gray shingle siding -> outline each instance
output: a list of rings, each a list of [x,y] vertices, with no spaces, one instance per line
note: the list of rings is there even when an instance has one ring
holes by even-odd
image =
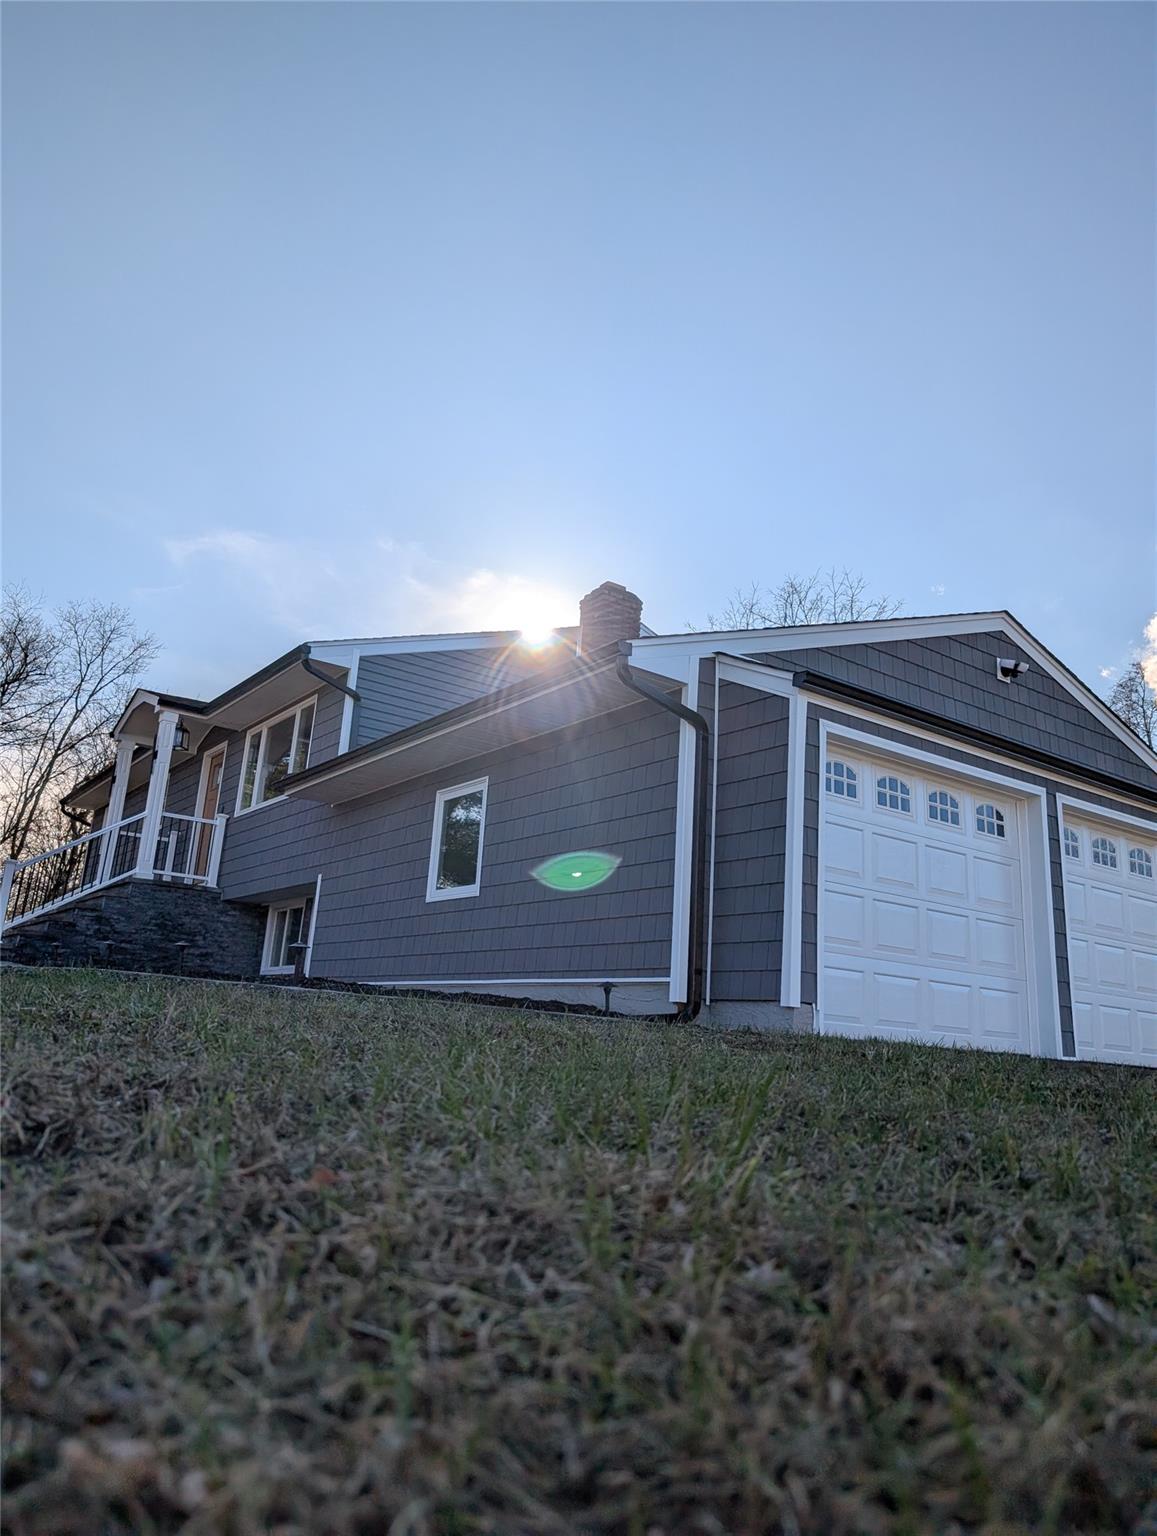
[[[363,656],[359,663],[356,686],[361,702],[356,706],[352,746],[359,746],[537,674],[542,664],[522,653],[496,648],[477,649]]]
[[[949,721],[998,734],[1011,745],[1069,760],[1073,765],[1107,773],[1145,789],[1157,791],[1157,777],[1125,743],[1003,634],[978,634],[766,653],[757,658],[787,670],[814,670],[918,708],[934,712]],[[995,674],[998,656],[1029,661],[1030,670],[1012,684],[1001,683]]]
[[[715,790],[714,858],[714,906],[711,949],[713,1002],[778,999],[783,924],[788,724],[788,700],[724,681],[720,687],[719,708],[718,779]],[[709,693],[700,706],[713,726],[713,702]]]
[[[346,806],[324,807],[300,830],[295,867],[279,864],[276,878],[286,883],[323,875],[312,963],[313,975],[365,981],[657,976],[669,970],[676,784],[676,722],[656,708],[634,707],[557,734],[541,746],[469,764],[383,796]],[[425,898],[436,789],[480,775],[490,776],[480,895],[430,903]],[[580,897],[558,894],[532,880],[530,870],[551,855],[593,847],[616,853],[623,861],[608,884]],[[270,807],[254,820],[290,807]]]

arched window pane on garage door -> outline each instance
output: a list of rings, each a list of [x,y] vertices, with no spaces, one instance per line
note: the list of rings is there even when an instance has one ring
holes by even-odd
[[[931,790],[928,797],[928,810],[929,820],[953,826],[960,826],[961,820],[958,799],[945,790]]]
[[[976,828],[978,832],[984,835],[1002,838],[1006,836],[1004,813],[998,808],[990,803],[983,803],[976,806]]]
[[[1092,861],[1094,865],[1115,870],[1118,866],[1117,853],[1115,843],[1107,837],[1100,836],[1092,838]]]
[[[825,786],[827,793],[853,800],[858,799],[858,786],[856,770],[849,765],[839,760],[828,760],[826,764],[825,777]]]
[[[883,808],[906,813],[911,813],[911,787],[903,780],[895,776],[881,775],[877,780],[877,805]]]
[[[1129,865],[1130,873],[1149,879],[1153,879],[1153,863],[1151,855],[1144,848],[1137,846],[1129,849]]]

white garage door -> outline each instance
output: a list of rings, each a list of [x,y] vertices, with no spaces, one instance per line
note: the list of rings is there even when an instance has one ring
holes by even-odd
[[[1064,835],[1065,897],[1076,1044],[1079,1057],[1157,1066],[1157,833],[1124,832],[1110,824],[1074,819],[1066,814]]]
[[[899,761],[855,755],[830,744],[819,786],[823,808],[820,1015],[821,1028],[829,1032],[925,1040],[995,1049],[1032,1050],[1017,801]]]

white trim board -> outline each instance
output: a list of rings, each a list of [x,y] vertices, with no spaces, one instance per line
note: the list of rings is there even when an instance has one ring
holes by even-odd
[[[437,790],[434,799],[433,821],[425,898],[427,903],[440,901],[475,897],[480,893],[485,829],[488,799],[488,775],[474,780]],[[475,865],[475,878],[471,884],[462,886],[439,887],[437,883],[443,848],[444,807],[451,801],[481,792],[478,844]]]
[[[696,789],[697,731],[688,723],[680,719],[677,767],[677,788],[670,960],[669,999],[672,1003],[686,1003],[688,999],[688,947],[689,943]],[[697,659],[689,663],[680,701],[691,710],[697,710],[699,680]]]
[[[871,733],[820,721],[817,820],[816,922],[816,1032],[823,1033],[823,967],[824,937],[823,916],[824,846],[823,781],[829,741],[847,743],[877,757],[896,758],[941,771],[946,777],[997,786],[1016,802],[1022,851],[1021,862],[1030,1006],[1030,1039],[1036,1054],[1071,1060],[1063,1054],[1063,1035],[1055,947],[1055,921],[1048,823],[1048,798],[1046,790],[1010,776],[962,764],[929,751],[896,743]]]
[[[802,977],[804,847],[807,728],[807,701],[794,691],[789,702],[788,748],[784,875],[784,904],[781,947],[780,986],[780,1005],[795,1008],[801,1005]]]

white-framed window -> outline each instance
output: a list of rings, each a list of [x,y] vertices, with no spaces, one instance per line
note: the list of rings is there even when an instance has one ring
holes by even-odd
[[[825,788],[827,793],[851,800],[858,800],[858,778],[856,769],[840,760],[828,760],[825,769]]]
[[[976,806],[976,829],[978,833],[1003,839],[1006,835],[1005,820],[1004,813],[997,807],[990,803],[981,803]]]
[[[957,798],[944,789],[930,790],[928,797],[928,817],[930,821],[957,827],[961,825],[960,807]]]
[[[1099,866],[1116,870],[1118,866],[1116,845],[1109,837],[1098,836],[1091,839],[1092,862],[1095,866]]]
[[[1079,833],[1073,828],[1066,827],[1064,831],[1064,850],[1066,857],[1079,859],[1081,855],[1081,842]]]
[[[1153,860],[1151,854],[1144,848],[1139,846],[1129,847],[1128,853],[1130,873],[1144,878],[1153,879]]]
[[[879,807],[910,814],[912,805],[910,787],[907,782],[893,775],[880,775],[876,782],[877,803]]]
[[[427,901],[473,896],[479,894],[488,780],[483,779],[439,790],[435,798],[433,825],[427,888]]]
[[[313,903],[311,897],[301,897],[268,907],[267,923],[261,970],[263,975],[293,974],[298,951],[293,947],[308,942],[309,930]]]
[[[311,698],[252,729],[247,735],[237,802],[237,814],[243,813],[280,797],[280,783],[292,774],[302,771],[307,765],[314,723],[316,699]]]

